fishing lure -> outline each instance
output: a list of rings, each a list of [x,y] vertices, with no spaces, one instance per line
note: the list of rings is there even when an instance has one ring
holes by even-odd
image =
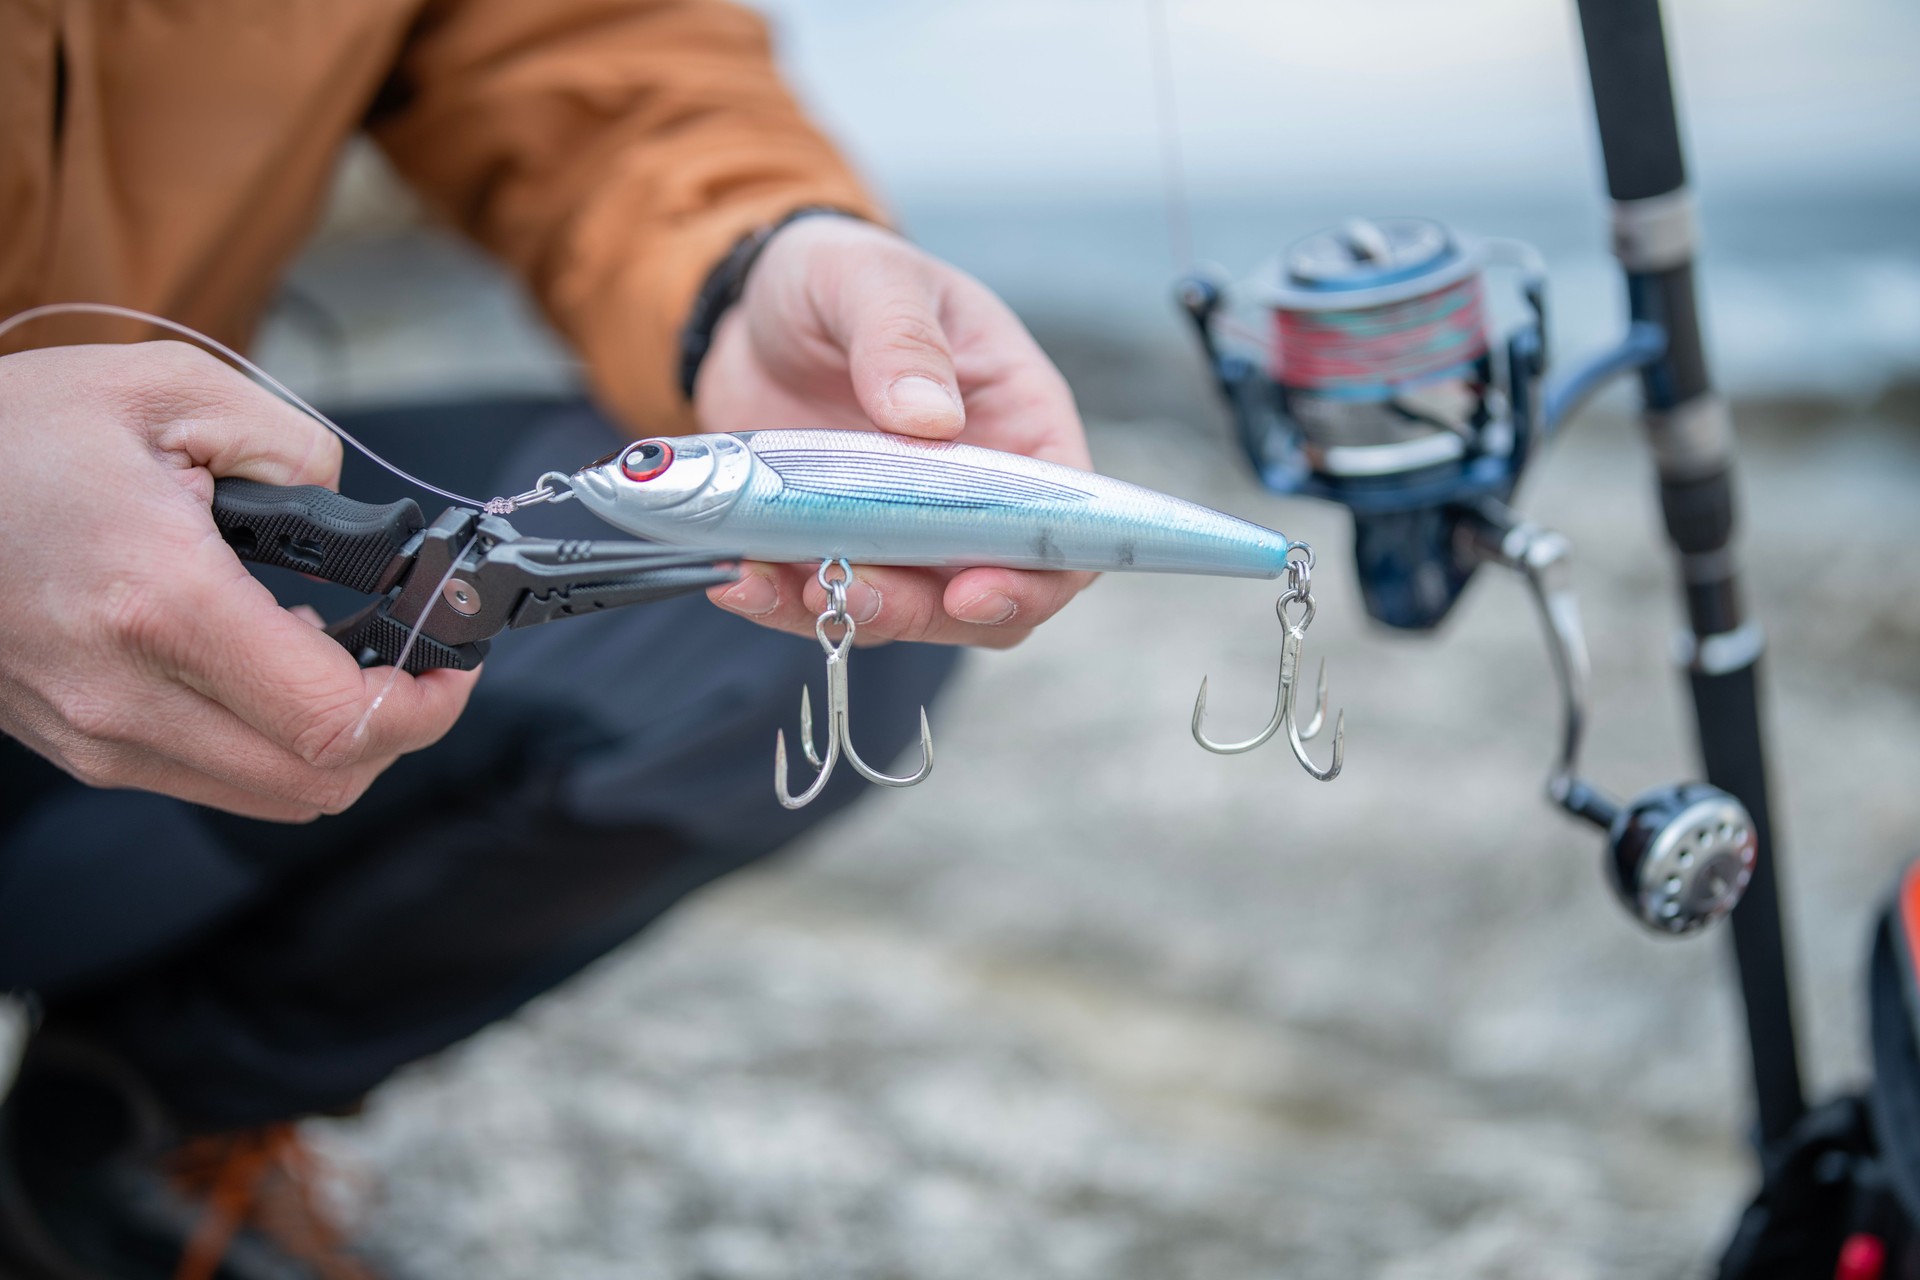
[[[1330,781],[1343,764],[1344,721],[1336,722],[1333,763],[1327,770],[1312,765],[1303,746],[1325,721],[1324,663],[1318,689],[1319,712],[1303,730],[1295,723],[1300,645],[1314,612],[1310,589],[1311,549],[1265,527],[1157,491],[1072,467],[979,447],[855,431],[773,430],[642,439],[573,473],[547,473],[541,484],[569,493],[603,520],[632,535],[672,544],[728,545],[752,560],[819,564],[830,602],[815,626],[829,665],[828,748],[823,754],[813,748],[810,703],[803,691],[802,722],[807,758],[820,771],[813,785],[796,798],[787,789],[784,734],[776,739],[776,789],[782,803],[797,809],[818,794],[834,761],[842,754],[869,780],[899,787],[923,780],[931,771],[931,743],[922,709],[922,766],[904,779],[881,775],[862,764],[847,742],[846,667],[854,624],[843,606],[848,561],[875,565],[1151,572],[1289,579],[1278,608],[1286,634],[1276,706],[1264,732],[1241,743],[1217,744],[1202,733],[1207,684],[1196,699],[1192,733],[1202,746],[1222,754],[1251,750],[1285,727],[1296,755],[1312,776]],[[1287,606],[1298,604],[1299,621],[1288,620]],[[827,567],[838,564],[841,576],[830,581]]]
[[[641,440],[565,478],[575,497],[607,523],[651,541],[737,547],[750,559],[807,564],[838,559],[877,565],[1156,572],[1276,579],[1285,572],[1290,542],[1284,534],[1147,488],[1072,467],[980,447],[856,431],[774,430]]]

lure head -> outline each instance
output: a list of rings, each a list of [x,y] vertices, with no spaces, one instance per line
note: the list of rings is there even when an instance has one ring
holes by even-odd
[[[729,434],[647,438],[625,446],[567,477],[575,497],[603,520],[630,533],[663,541],[676,541],[675,533],[719,518],[735,503],[751,472],[754,460],[745,442]]]

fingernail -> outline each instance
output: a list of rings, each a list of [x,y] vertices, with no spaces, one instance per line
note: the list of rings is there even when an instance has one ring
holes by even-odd
[[[964,622],[983,625],[1002,625],[1012,620],[1016,614],[1018,606],[1010,597],[997,591],[988,591],[965,602],[955,613],[956,618]]]
[[[963,413],[961,402],[949,388],[934,379],[921,375],[906,375],[895,380],[888,389],[888,401],[893,408],[915,416],[950,415]]]
[[[856,577],[847,588],[847,605],[849,614],[857,624],[865,624],[877,617],[882,605],[882,596],[878,589]]]
[[[726,608],[750,617],[761,617],[771,612],[779,605],[779,592],[775,583],[762,575],[748,575],[717,597],[716,602]]]

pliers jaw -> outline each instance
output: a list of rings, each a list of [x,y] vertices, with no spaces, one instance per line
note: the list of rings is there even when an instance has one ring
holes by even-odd
[[[455,506],[421,531],[397,593],[339,625],[338,639],[358,656],[370,650],[376,662],[393,663],[413,626],[426,619],[414,648],[433,645],[423,670],[438,666],[472,669],[484,658],[489,640],[503,630],[664,599],[736,580],[735,557],[715,552],[626,541],[559,540],[524,537],[504,519]]]
[[[427,526],[411,499],[377,508],[313,486],[282,488],[234,478],[217,482],[213,512],[217,526],[241,559],[286,567],[381,596],[365,608],[326,629],[364,666],[404,664],[410,673],[439,668],[472,669],[484,659],[490,639],[503,630],[668,598],[736,580],[738,554],[624,541],[557,540],[522,536],[506,519],[452,506]]]

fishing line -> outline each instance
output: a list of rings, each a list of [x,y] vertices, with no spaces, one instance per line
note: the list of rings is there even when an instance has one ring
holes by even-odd
[[[1166,0],[1145,0],[1153,65],[1154,92],[1159,134],[1170,247],[1178,272],[1191,273],[1195,265],[1188,193],[1181,144]]]
[[[480,534],[476,532],[453,558],[448,567],[436,584],[426,606],[412,626],[380,690],[361,715],[352,733],[352,740],[357,741],[363,737],[372,718],[392,690],[433,609],[440,603],[447,586],[480,539]]]
[[[1267,353],[1276,381],[1344,399],[1390,399],[1399,388],[1467,370],[1486,353],[1484,305],[1477,273],[1432,294],[1359,311],[1274,306],[1271,337],[1256,334],[1220,315],[1211,323]],[[1178,269],[1187,274],[1195,272],[1190,192],[1182,150],[1167,0],[1144,0],[1149,33],[1169,243]]]
[[[1169,246],[1176,272],[1184,277],[1199,274],[1194,245],[1191,192],[1187,178],[1178,111],[1170,22],[1166,0],[1144,0],[1148,26],[1157,128],[1161,158],[1161,181]],[[1271,337],[1223,314],[1213,320],[1217,331],[1236,338],[1262,354],[1271,351]]]
[[[370,460],[402,480],[457,503],[497,515],[506,515],[523,506],[557,497],[552,489],[540,488],[512,497],[498,497],[483,501],[437,486],[407,471],[381,456],[247,357],[224,344],[181,323],[135,309],[112,304],[85,302],[60,302],[33,307],[0,322],[0,338],[28,322],[50,316],[84,314],[111,316],[148,324],[193,341],[228,360],[264,388],[325,427]]]
[[[1251,325],[1230,316],[1216,316],[1213,321],[1213,329],[1217,335],[1236,338],[1249,347],[1260,352],[1271,351],[1272,341],[1269,335]]]
[[[1481,278],[1476,272],[1436,291],[1377,306],[1352,310],[1275,306],[1274,378],[1285,385],[1335,399],[1389,400],[1400,390],[1450,376],[1471,377],[1473,366],[1488,350]]]

